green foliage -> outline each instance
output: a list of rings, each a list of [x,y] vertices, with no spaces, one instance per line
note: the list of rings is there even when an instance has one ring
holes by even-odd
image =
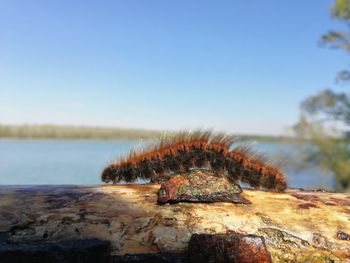
[[[343,191],[350,191],[350,139],[348,130],[350,126],[350,97],[345,93],[337,92],[327,89],[314,96],[308,98],[303,101],[301,105],[302,114],[298,123],[294,128],[296,135],[304,144],[310,147],[303,147],[303,155],[301,154],[303,162],[315,165],[332,172],[336,181],[336,190]],[[331,47],[350,52],[350,31],[330,31],[322,37],[323,42],[330,45]],[[346,24],[348,29],[350,25],[350,0],[335,0],[331,8],[331,13],[332,17]],[[338,75],[338,80],[342,81],[346,81],[350,80],[350,71],[346,70],[342,70]],[[342,127],[342,132],[338,127],[340,126]]]
[[[324,121],[340,121],[346,124],[350,125],[350,102],[348,96],[344,93],[336,93],[331,90],[327,89],[318,94],[317,96],[313,96],[305,100],[301,105],[301,107],[304,112],[315,116],[316,115]]]
[[[350,52],[350,31],[330,30],[328,33],[322,36],[322,42],[331,47],[334,48],[346,51],[346,52]],[[345,24],[347,29],[350,27],[350,0],[335,0],[331,8],[331,14],[333,18],[340,21]],[[344,69],[339,72],[337,77],[337,81],[350,81],[350,70]]]
[[[332,5],[331,12],[332,16],[335,18],[348,22],[350,21],[350,0],[335,0],[334,4]]]
[[[327,33],[328,34],[323,35],[322,39],[324,43],[329,44],[333,47],[336,48],[344,50],[348,52],[350,51],[350,36],[349,32],[336,31],[332,30]],[[334,18],[343,22],[347,25],[349,25],[350,23],[350,0],[335,0],[335,1],[331,9],[331,13],[333,17]]]
[[[324,122],[315,119],[306,114],[301,116],[299,123],[293,128],[301,143],[299,145],[303,146],[300,157],[303,162],[301,165],[306,166],[305,164],[311,165],[310,164],[319,166],[322,170],[332,171],[336,184],[336,191],[350,191],[350,155],[349,140],[345,137],[335,137],[333,136],[337,130],[328,128],[328,131],[326,128]]]

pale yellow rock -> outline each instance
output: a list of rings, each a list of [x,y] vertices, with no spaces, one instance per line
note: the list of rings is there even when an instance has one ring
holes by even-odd
[[[108,186],[84,187],[67,187],[29,188],[23,189],[0,187],[0,231],[9,233],[11,241],[37,240],[56,241],[73,238],[95,238],[111,241],[114,255],[166,252],[185,252],[192,233],[228,233],[232,231],[247,234],[256,234],[265,237],[267,247],[272,256],[274,262],[350,262],[350,240],[340,240],[338,232],[350,234],[350,195],[337,193],[307,192],[289,190],[285,193],[278,193],[253,190],[244,190],[242,194],[252,204],[215,203],[211,204],[197,203],[184,203],[160,206],[156,204],[158,185],[113,185]]]

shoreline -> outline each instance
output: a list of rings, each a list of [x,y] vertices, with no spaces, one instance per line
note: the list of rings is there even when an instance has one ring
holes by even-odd
[[[84,142],[88,141],[93,142],[100,142],[104,141],[109,142],[125,142],[140,141],[144,141],[153,140],[151,139],[112,139],[88,138],[22,138],[24,137],[16,138],[6,138],[8,137],[1,138],[0,136],[0,142],[3,141],[58,141],[56,142],[63,141],[80,141]]]
[[[0,141],[74,141],[89,142],[87,141],[94,142],[104,142],[102,141],[111,142],[122,142],[143,141],[150,141],[157,137],[145,138],[122,138],[118,139],[114,138],[72,138],[56,137],[54,138],[46,137],[0,137]],[[249,142],[254,141],[268,143],[297,143],[297,140],[293,138],[283,137],[268,137],[262,136],[260,139],[259,136],[238,136],[238,141],[245,142]]]
[[[151,130],[135,128],[102,127],[85,126],[53,125],[12,125],[0,124],[0,141],[7,141],[14,140],[33,141],[35,140],[40,141],[44,140],[61,141],[69,141],[73,140],[78,141],[126,141],[149,140],[157,138],[164,132],[172,133],[174,131],[167,131]],[[251,134],[237,134],[238,141],[248,141],[271,142],[295,142],[296,138],[280,134],[281,135]]]

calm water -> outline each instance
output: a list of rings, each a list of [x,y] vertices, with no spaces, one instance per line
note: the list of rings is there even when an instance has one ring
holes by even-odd
[[[128,153],[130,147],[137,145],[137,142],[86,141],[31,141],[14,140],[10,141],[0,141],[0,184],[4,184],[8,185],[13,184],[101,184],[100,177],[100,173],[109,161],[113,161],[120,156]],[[331,185],[331,178],[326,176],[321,176],[317,168],[302,172],[295,172],[290,165],[287,165],[286,170],[290,186],[307,188],[326,187]],[[256,143],[253,148],[266,152],[271,159],[278,153],[288,153],[293,155],[294,150],[292,146],[287,144],[273,143]]]

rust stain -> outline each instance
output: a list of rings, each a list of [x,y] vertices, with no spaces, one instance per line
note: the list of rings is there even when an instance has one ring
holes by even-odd
[[[338,204],[342,206],[350,206],[350,200],[337,198],[331,197],[330,200],[333,201],[333,202]]]
[[[254,262],[271,263],[272,261],[271,256],[265,245],[265,240],[263,237],[255,235],[244,235],[237,233],[232,233],[228,234],[193,234],[190,239],[188,249],[190,257],[190,262]]]
[[[317,195],[307,194],[291,193],[290,194],[290,195],[298,199],[306,201],[310,201],[314,202],[317,201],[322,201]]]
[[[331,206],[335,206],[337,205],[333,202],[327,202],[329,201],[325,202],[326,205]]]
[[[331,193],[326,193],[325,195],[321,195],[324,193],[319,193],[322,194],[318,196],[313,194],[307,193],[295,193],[291,192],[290,195],[300,200],[301,200],[313,203],[318,202],[331,206],[350,206],[350,201],[348,197],[344,198],[340,198],[332,196]]]
[[[303,203],[305,204],[300,204],[299,203],[298,208],[303,209],[318,208],[319,208],[318,206],[312,203]]]

